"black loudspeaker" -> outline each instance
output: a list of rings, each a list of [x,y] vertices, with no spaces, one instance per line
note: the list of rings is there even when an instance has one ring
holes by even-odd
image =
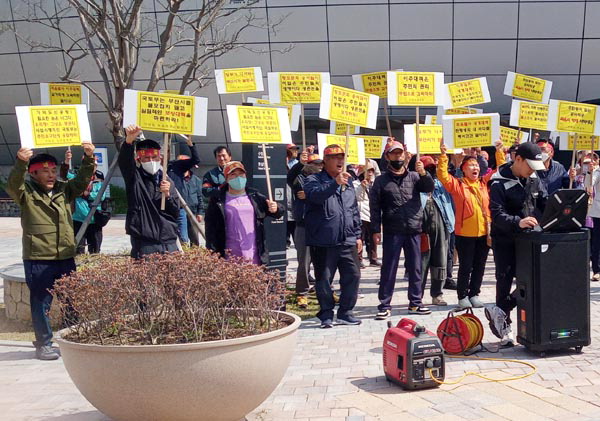
[[[579,353],[583,346],[590,345],[590,253],[589,249],[590,233],[587,229],[569,233],[555,233],[533,232],[521,234],[516,240],[516,267],[517,289],[515,293],[517,300],[517,341],[530,350],[544,355],[545,351],[570,348],[574,347]]]

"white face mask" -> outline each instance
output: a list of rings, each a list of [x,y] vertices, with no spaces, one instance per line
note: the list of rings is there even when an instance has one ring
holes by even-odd
[[[542,159],[545,163],[549,158],[549,154],[546,152],[544,152],[540,155],[542,155]]]
[[[143,170],[152,175],[156,174],[161,167],[161,163],[158,161],[148,161],[150,162],[145,162],[141,163]]]

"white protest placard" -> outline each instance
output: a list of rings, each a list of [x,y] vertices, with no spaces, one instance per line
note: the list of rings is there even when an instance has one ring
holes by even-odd
[[[266,95],[262,99],[251,97],[247,97],[247,102],[254,104],[258,106],[275,107],[282,107],[287,109],[288,115],[290,121],[290,125],[291,131],[297,131],[299,127],[301,108],[300,104],[272,104]]]
[[[440,72],[427,72],[387,71],[388,95],[388,105],[420,107],[444,105],[444,73]]]
[[[510,121],[510,125],[514,127],[535,129],[542,130],[548,130],[548,121],[549,105],[545,104],[528,102],[529,101],[513,100],[511,106]]]
[[[568,132],[600,135],[600,118],[598,118],[600,107],[592,104],[555,100],[550,100],[548,114],[548,130],[553,131]]]
[[[344,123],[337,122],[332,120],[330,123],[329,133],[331,134],[340,135],[345,135],[346,131],[346,124]],[[360,127],[358,126],[352,126],[351,124],[350,129],[350,134],[359,134],[360,132]]]
[[[71,105],[33,106],[19,106],[15,107],[22,147],[34,149],[39,148],[66,147],[91,142],[91,134],[86,105],[82,104],[75,104]]]
[[[346,154],[346,164],[364,165],[366,161],[364,143],[364,139],[359,137],[349,136],[349,149]],[[345,150],[346,136],[341,136],[321,133],[317,133],[318,152],[322,156],[325,147],[329,145],[336,144]]]
[[[330,84],[330,76],[329,72],[269,72],[267,77],[270,100],[274,103],[286,103],[296,104],[311,103],[315,104],[320,102],[321,98],[321,88],[324,83]]]
[[[123,127],[130,125],[137,125],[143,129],[156,132],[172,133],[201,136],[206,136],[208,111],[208,98],[161,93],[140,91],[125,89]]]
[[[526,75],[508,71],[503,93],[506,95],[521,99],[528,100],[535,102],[547,104],[550,98],[551,91],[553,82],[546,80]]]
[[[377,117],[379,102],[379,97],[375,95],[325,83],[322,87],[322,93],[319,114],[320,118],[331,120],[351,125],[376,129]]]
[[[260,92],[264,90],[262,74],[262,71],[260,67],[249,67],[247,68],[217,69],[215,71],[215,75],[217,90],[219,94],[239,93],[252,92]]]
[[[177,89],[162,89],[157,92],[162,93],[171,94],[180,95],[179,90]],[[190,94],[190,91],[187,90],[186,89],[182,95],[187,96],[191,95]]]
[[[598,136],[587,134],[577,134],[577,150],[600,150],[600,136]],[[572,151],[575,146],[575,133],[560,132],[559,150]]]
[[[444,108],[446,109],[462,107],[487,103],[491,101],[490,95],[486,78],[483,77],[473,79],[454,82],[445,84],[445,98]]]
[[[500,138],[500,117],[498,113],[491,113],[487,114],[465,115],[459,115],[443,116],[442,120],[443,132],[443,138],[446,146],[451,149],[460,148],[460,149],[478,147],[493,146]]]
[[[231,138],[231,142],[242,143],[277,143],[288,144],[292,143],[288,114],[286,108],[276,107],[268,107],[227,105],[227,113]]]
[[[40,105],[59,105],[84,104],[89,111],[90,105],[89,91],[88,88],[80,84],[70,83],[40,83]]]

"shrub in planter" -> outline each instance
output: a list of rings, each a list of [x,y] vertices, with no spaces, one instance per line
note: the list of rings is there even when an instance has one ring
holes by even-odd
[[[152,256],[142,262],[119,256],[100,256],[73,274],[57,281],[54,292],[65,317],[71,319],[72,327],[62,331],[58,340],[67,370],[82,394],[101,411],[116,419],[187,419],[238,420],[261,403],[277,385],[289,364],[294,346],[299,319],[295,316],[275,310],[281,306],[285,290],[277,274],[239,259],[224,260],[204,249],[193,249],[187,252]]]

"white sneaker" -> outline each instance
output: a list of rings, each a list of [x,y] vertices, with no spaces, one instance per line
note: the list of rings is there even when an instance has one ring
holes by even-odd
[[[509,324],[507,324],[505,330],[504,334],[501,340],[500,345],[503,347],[512,347],[515,345],[514,336],[512,332],[511,327]]]
[[[479,296],[474,296],[469,298],[470,302],[474,308],[482,308],[484,307],[484,303],[480,300]]]
[[[485,315],[489,322],[490,329],[495,336],[502,339],[507,330],[510,331],[510,325],[507,324],[506,319],[506,315],[504,311],[495,305],[491,307],[485,307]]]
[[[462,309],[471,308],[472,306],[472,304],[468,297],[466,297],[464,298],[459,300],[458,303],[458,307]]]

